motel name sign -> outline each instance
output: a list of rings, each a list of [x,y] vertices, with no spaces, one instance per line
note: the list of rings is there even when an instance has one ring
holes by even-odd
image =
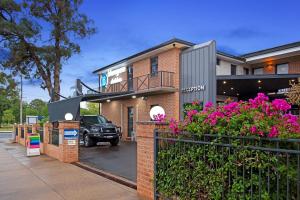
[[[184,88],[181,90],[182,92],[183,93],[196,92],[200,91],[204,91],[205,89],[205,85],[196,85],[198,86],[187,87],[189,88]]]

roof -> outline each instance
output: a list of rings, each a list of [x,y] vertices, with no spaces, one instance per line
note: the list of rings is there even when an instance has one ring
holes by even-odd
[[[93,72],[93,73],[97,73],[98,72],[106,69],[118,64],[122,63],[131,59],[147,53],[165,46],[174,43],[180,43],[189,46],[194,46],[195,44],[196,43],[189,42],[181,39],[175,38],[172,39],[167,41],[153,47],[140,52],[125,58],[120,60],[113,63],[100,68],[94,71]],[[241,61],[245,61],[245,59],[241,57],[237,56],[227,53],[221,51],[217,51],[217,54],[223,56],[227,57]]]
[[[300,45],[300,41],[292,43],[291,43],[275,47],[262,50],[250,53],[245,54],[240,56],[240,57],[244,58],[248,58],[251,57],[265,54],[274,52],[278,51],[292,48],[297,47],[299,47]]]
[[[188,46],[192,46],[196,44],[187,41],[176,38],[174,38],[172,39],[167,41],[153,47],[140,52],[130,56],[118,61],[103,67],[94,71],[93,73],[96,73],[102,70],[104,70],[108,68],[121,63],[131,59],[139,56],[152,51],[160,48],[173,43],[179,43],[184,44]]]

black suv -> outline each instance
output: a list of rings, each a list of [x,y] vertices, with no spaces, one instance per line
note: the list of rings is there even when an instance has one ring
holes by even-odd
[[[118,145],[121,134],[120,128],[113,124],[103,116],[99,115],[89,115],[87,116],[81,116],[80,119],[80,140],[83,140],[84,146],[87,147],[93,146],[97,144],[97,142],[110,142],[112,146],[114,146]]]

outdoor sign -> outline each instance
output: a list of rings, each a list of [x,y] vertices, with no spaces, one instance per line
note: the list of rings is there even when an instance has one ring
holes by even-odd
[[[107,86],[108,78],[106,73],[102,73],[101,76],[101,81],[100,79],[101,87],[106,87]]]
[[[67,140],[67,145],[76,145],[76,140]]]
[[[27,144],[27,156],[35,156],[40,155],[40,135],[36,134],[30,134],[28,135]]]
[[[78,129],[64,129],[64,139],[67,140],[76,140],[78,137]]]
[[[196,45],[189,48],[183,51],[180,56],[180,72],[181,70],[180,79],[180,86],[181,90],[180,96],[181,114],[181,118],[183,118],[183,104],[191,103],[195,100],[205,103],[210,102],[216,103],[216,45],[215,41],[210,41],[205,43]]]

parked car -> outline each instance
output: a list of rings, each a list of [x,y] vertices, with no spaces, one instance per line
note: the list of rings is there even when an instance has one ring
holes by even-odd
[[[110,142],[111,145],[114,146],[118,145],[121,136],[121,132],[120,127],[118,127],[101,115],[86,115],[80,117],[80,140],[83,140],[84,147],[88,147],[93,146],[97,144],[97,142]]]

